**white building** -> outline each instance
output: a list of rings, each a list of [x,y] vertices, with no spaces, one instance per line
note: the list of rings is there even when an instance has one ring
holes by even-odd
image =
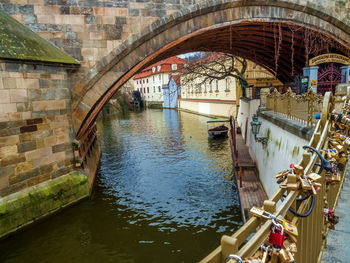
[[[146,103],[146,105],[157,104],[163,104],[163,91],[162,89],[163,85],[168,85],[169,81],[169,76],[178,74],[183,71],[184,65],[189,62],[175,56],[161,61],[145,69],[141,72],[137,74],[133,77],[134,89],[140,91],[141,95],[143,99]]]
[[[207,72],[202,67],[198,67],[198,73],[193,74],[193,80],[190,75],[190,81],[186,81],[186,74],[181,74],[181,97],[178,101],[178,108],[180,109],[211,116],[217,116],[224,117],[235,116],[238,111],[239,103],[239,99],[241,95],[241,90],[239,82],[236,78],[230,76],[220,80],[216,79],[208,80],[204,82],[205,76]],[[270,72],[263,68],[248,60],[247,61],[247,68],[245,73],[245,77],[250,87],[246,89],[247,97],[255,98],[256,91],[260,92],[260,88],[282,85]],[[213,68],[213,72],[221,70],[221,65],[214,62],[222,60],[221,64],[226,63],[227,62],[229,67],[232,59],[223,60],[221,54],[216,54],[204,60],[195,62],[199,65],[206,65],[206,68]],[[240,69],[241,65],[239,64],[236,66]]]

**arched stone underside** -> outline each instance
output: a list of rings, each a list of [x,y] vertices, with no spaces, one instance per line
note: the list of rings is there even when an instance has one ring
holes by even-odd
[[[95,67],[90,70],[89,75],[75,82],[73,89],[74,96],[73,107],[73,116],[74,128],[77,132],[77,139],[82,138],[95,121],[99,112],[108,101],[122,85],[136,73],[146,67],[164,58],[183,53],[202,50],[224,52],[242,56],[270,69],[281,81],[288,81],[292,79],[292,72],[299,73],[306,64],[306,59],[325,52],[333,52],[346,55],[350,55],[350,26],[326,13],[329,10],[322,10],[275,0],[273,6],[258,1],[251,1],[219,2],[196,5],[190,10],[178,12],[168,17],[163,18],[146,28],[144,32],[130,38],[104,58]]]

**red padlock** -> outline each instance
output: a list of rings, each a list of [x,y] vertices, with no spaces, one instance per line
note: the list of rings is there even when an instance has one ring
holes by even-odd
[[[283,241],[284,241],[286,237],[284,234],[284,229],[282,225],[275,222],[275,220],[272,220],[274,225],[271,230],[269,238],[269,243],[278,247],[282,247],[283,245]]]

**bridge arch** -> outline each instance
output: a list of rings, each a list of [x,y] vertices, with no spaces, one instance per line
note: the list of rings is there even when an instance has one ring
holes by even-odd
[[[277,0],[272,3],[257,0],[245,1],[233,1],[219,0],[200,3],[189,8],[160,19],[149,26],[143,31],[131,37],[96,64],[87,74],[73,82],[73,124],[78,139],[82,138],[95,121],[102,108],[121,86],[136,73],[148,66],[167,57],[193,51],[206,50],[231,53],[245,57],[275,72],[277,77],[283,81],[291,80],[294,68],[298,73],[306,65],[307,57],[316,55],[320,52],[329,51],[346,55],[350,55],[350,22],[323,6],[316,5],[314,1],[295,1]],[[312,48],[308,42],[311,38],[320,40],[318,50],[311,52]],[[278,60],[276,64],[276,48],[278,48]],[[298,5],[294,2],[303,2]],[[291,64],[291,55],[294,61]]]

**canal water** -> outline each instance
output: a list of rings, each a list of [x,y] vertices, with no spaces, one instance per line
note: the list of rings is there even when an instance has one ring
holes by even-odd
[[[62,263],[79,262],[97,262],[164,263],[197,262],[218,246],[222,235],[233,233],[242,223],[236,186],[231,180],[232,174],[232,164],[230,154],[229,139],[212,140],[207,137],[206,117],[173,110],[147,110],[137,113],[132,113],[118,119],[102,121],[98,123],[103,153],[99,172],[92,197],[32,227],[5,240],[0,243],[0,262],[58,262]]]

